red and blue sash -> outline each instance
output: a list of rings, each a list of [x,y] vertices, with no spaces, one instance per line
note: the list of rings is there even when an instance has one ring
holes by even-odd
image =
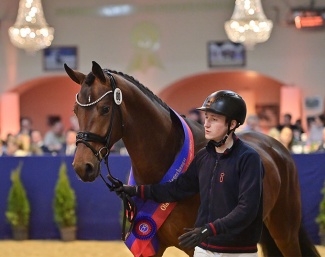
[[[176,202],[168,203],[158,203],[151,200],[147,200],[145,201],[138,197],[133,198],[137,205],[138,213],[134,223],[133,229],[126,239],[125,243],[135,257],[144,256],[152,256],[156,254],[159,245],[156,233],[176,205]],[[161,184],[173,180],[186,170],[194,157],[194,141],[192,133],[190,129],[182,117],[181,117],[175,112],[181,121],[185,135],[183,147],[172,165],[160,182]],[[128,185],[136,185],[133,175],[132,168],[131,170]]]

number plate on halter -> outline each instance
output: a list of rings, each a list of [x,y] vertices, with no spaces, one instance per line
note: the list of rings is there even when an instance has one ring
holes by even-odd
[[[122,102],[122,93],[120,89],[118,88],[117,87],[114,91],[114,100],[117,105],[120,105]]]

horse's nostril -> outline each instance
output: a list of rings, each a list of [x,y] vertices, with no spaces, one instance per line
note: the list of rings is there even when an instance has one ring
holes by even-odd
[[[91,164],[87,163],[86,165],[86,169],[85,167],[86,174],[89,174],[93,172],[93,166]]]
[[[92,163],[93,162],[88,162],[80,163],[74,162],[74,166],[73,166],[76,172],[78,177],[83,181],[86,182],[90,182],[95,180],[98,175],[97,169],[98,171],[98,167],[97,165]]]

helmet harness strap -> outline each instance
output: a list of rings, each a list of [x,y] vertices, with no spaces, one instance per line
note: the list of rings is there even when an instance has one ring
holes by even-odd
[[[225,144],[225,143],[228,138],[230,133],[234,131],[235,131],[235,129],[241,124],[237,122],[236,126],[232,129],[230,129],[231,123],[231,119],[228,123],[228,131],[226,135],[225,135],[223,139],[217,142],[213,140],[211,140],[211,141],[215,147],[220,147]]]

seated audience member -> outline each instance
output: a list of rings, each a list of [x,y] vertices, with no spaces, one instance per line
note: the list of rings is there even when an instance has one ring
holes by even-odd
[[[13,138],[15,138],[15,136],[13,134],[9,133],[8,133],[5,140],[3,141],[3,145],[4,153],[8,152],[7,151],[7,145],[9,141]]]
[[[297,119],[294,125],[296,126],[296,131],[300,132],[299,133],[299,135],[304,134],[302,133],[306,133],[305,132],[302,126],[302,122],[301,119]]]
[[[29,154],[29,152],[24,150],[23,148],[23,144],[21,140],[14,136],[11,136],[7,138],[7,145],[5,155],[8,156],[17,156],[19,157],[24,156],[28,156]],[[27,136],[28,138],[28,135],[24,135]]]
[[[78,120],[76,115],[72,115],[69,120],[70,122],[70,126],[69,130],[72,130],[78,132],[79,130],[79,125]]]
[[[312,125],[315,121],[315,116],[309,116],[306,118],[307,124],[307,130],[306,132],[308,133],[304,133],[308,135]]]
[[[293,134],[293,130],[288,127],[283,127],[281,131],[280,132],[279,136],[279,140],[290,152],[292,151],[292,147],[294,140]]]
[[[0,138],[0,157],[3,156],[5,156],[5,150],[4,143]]]
[[[75,154],[76,146],[76,138],[77,132],[73,130],[68,130],[66,133],[65,137],[65,141],[66,141],[63,147],[63,151],[62,152],[66,155],[73,155]]]
[[[297,143],[301,144],[302,142],[302,136],[305,132],[302,126],[301,119],[297,119],[294,125],[293,129],[293,133],[294,141]]]
[[[310,148],[310,152],[313,152],[317,150],[321,144],[323,140],[323,130],[324,126],[325,118],[324,114],[322,114],[314,117],[314,121],[311,122],[307,140],[307,146],[308,144]]]
[[[33,130],[31,134],[31,142],[30,151],[32,155],[40,155],[49,154],[50,152],[46,146],[44,144],[43,138],[41,132],[38,130]]]
[[[271,128],[276,127],[278,123],[278,114],[276,110],[274,108],[264,106],[266,107],[257,107],[256,110],[257,115],[259,119],[259,126],[261,130],[261,132],[267,134]]]
[[[325,126],[323,129],[323,137],[322,141],[317,150],[317,152],[325,152]]]
[[[128,155],[128,153],[123,141],[121,140],[123,139],[121,139],[117,141],[113,146],[110,151],[113,153],[117,153],[121,155]]]
[[[246,120],[243,129],[242,127],[242,131],[254,131],[261,132],[259,125],[259,119],[257,115],[252,115],[254,114],[250,115],[249,115]]]
[[[287,113],[285,115],[284,113],[283,119],[283,123],[278,125],[277,128],[280,132],[282,129],[282,128],[287,127],[291,129],[293,132],[296,128],[297,129],[296,125],[292,124],[292,118],[291,114]]]
[[[199,124],[203,124],[201,114],[199,110],[193,108],[193,109],[190,110],[188,114],[187,118],[193,120],[193,121],[197,121]]]
[[[32,130],[32,120],[30,118],[26,117],[22,117],[20,120],[20,129],[17,135],[24,134],[29,135],[30,137]]]
[[[30,148],[31,140],[30,135],[26,134],[20,134],[16,136],[16,138],[18,146],[18,151],[16,153],[17,155],[22,156],[26,156],[30,155]]]
[[[17,141],[15,137],[10,135],[10,137],[8,134],[7,138],[6,143],[5,155],[8,156],[14,156],[16,152],[18,149],[18,145]]]
[[[272,137],[277,140],[280,141],[280,131],[275,127],[274,127],[270,129],[267,134],[268,135],[271,137]]]
[[[62,152],[63,146],[64,142],[65,144],[64,127],[60,117],[58,116],[50,116],[48,119],[48,124],[50,128],[46,133],[44,137],[44,144],[53,155],[57,154],[61,152]]]

